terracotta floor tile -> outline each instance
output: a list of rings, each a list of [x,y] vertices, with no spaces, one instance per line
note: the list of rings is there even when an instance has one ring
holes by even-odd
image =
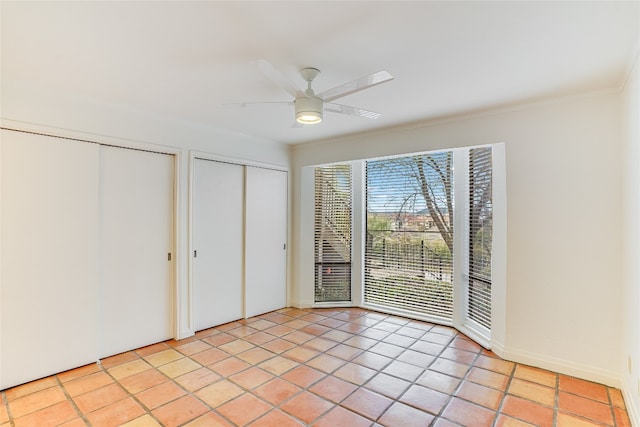
[[[333,405],[332,403],[313,394],[305,391],[292,398],[281,406],[282,410],[296,417],[301,420],[306,424],[311,424],[311,422],[329,410]]]
[[[535,425],[511,417],[500,413],[496,422],[495,427],[535,427]]]
[[[367,337],[358,335],[351,338],[345,341],[344,344],[353,347],[363,350],[366,350],[372,347],[378,343],[378,341]]]
[[[360,388],[345,399],[340,405],[365,417],[375,421],[394,401],[382,395],[366,389]]]
[[[332,328],[336,328],[346,323],[347,322],[338,319],[328,318],[324,319],[324,320],[317,322],[318,324]]]
[[[352,360],[352,362],[372,369],[379,370],[383,369],[387,365],[394,359],[388,357],[367,351],[365,351],[359,355],[359,356]]]
[[[483,427],[491,427],[496,415],[494,411],[454,397],[447,406],[443,412],[442,417],[466,426]]]
[[[323,338],[332,340],[340,343],[345,341],[353,337],[353,334],[348,333],[343,331],[336,330],[332,330],[332,331],[326,333],[322,335]]]
[[[273,340],[266,343],[260,346],[276,354],[280,354],[283,352],[296,347],[296,344],[279,338]]]
[[[256,388],[253,393],[258,396],[274,405],[278,405],[287,400],[294,395],[301,391],[302,389],[293,384],[280,378],[275,378],[270,381]]]
[[[152,413],[165,427],[173,427],[181,425],[209,411],[209,408],[193,396],[184,396],[184,397],[153,410]]]
[[[72,405],[67,399],[58,403],[36,411],[22,417],[15,418],[15,427],[34,427],[55,426],[76,418],[78,415]]]
[[[614,407],[613,409],[615,421],[616,421],[616,426],[619,427],[631,427],[631,424],[629,416],[626,410],[618,407]]]
[[[501,411],[505,414],[509,415],[515,418],[529,422],[539,427],[551,427],[553,423],[553,409],[528,400],[513,396],[507,396],[503,403]]]
[[[58,385],[54,377],[47,377],[24,384],[5,390],[5,395],[7,400],[11,401],[24,396],[49,388],[53,387]]]
[[[516,378],[514,378],[511,383],[508,389],[508,393],[517,396],[528,399],[547,406],[553,407],[555,404],[556,393],[554,389],[538,384]]]
[[[146,414],[126,423],[120,427],[162,427],[151,415]],[[85,425],[83,422],[83,426]]]
[[[113,383],[113,379],[104,371],[100,371],[95,373],[75,379],[63,384],[63,386],[69,395],[73,397],[104,386]]]
[[[251,326],[246,325],[242,325],[235,328],[231,329],[227,331],[227,334],[235,336],[239,338],[243,338],[256,332],[257,332],[257,329],[251,327]]]
[[[384,368],[383,372],[390,375],[413,382],[415,380],[423,373],[424,369],[423,367],[419,367],[408,363],[396,360],[392,362]]]
[[[232,424],[229,423],[221,417],[213,412],[210,411],[183,426],[184,427],[232,427]]]
[[[263,361],[271,358],[277,355],[276,354],[261,348],[255,347],[251,349],[236,355],[240,359],[245,361],[253,365],[257,364]]]
[[[322,354],[305,363],[307,365],[327,373],[331,373],[348,362],[336,357],[325,354]]]
[[[6,406],[2,400],[2,396],[0,392],[0,425],[10,421]]]
[[[135,351],[129,351],[115,355],[105,358],[100,361],[101,365],[105,370],[123,363],[127,363],[140,358]]]
[[[387,343],[381,342],[368,349],[368,351],[389,357],[395,358],[406,350],[402,347]]]
[[[613,423],[610,406],[602,403],[575,395],[560,391],[558,397],[558,407],[560,410],[575,414],[579,414],[584,417],[603,423],[609,424]]]
[[[382,373],[380,373],[374,377],[368,382],[365,385],[366,388],[377,392],[393,399],[396,399],[406,391],[411,384],[410,382]]]
[[[303,388],[307,388],[312,384],[316,382],[325,376],[325,373],[322,372],[307,366],[302,365],[295,368],[289,371],[282,375],[282,378],[287,380]]]
[[[309,388],[310,391],[320,396],[333,402],[338,403],[345,399],[349,395],[355,391],[358,387],[355,385],[335,377],[331,376],[326,377]]]
[[[273,375],[259,368],[255,367],[252,367],[237,374],[230,376],[229,379],[236,383],[245,389],[250,390],[268,381],[274,377]]]
[[[251,343],[255,345],[261,345],[266,343],[275,339],[275,336],[269,334],[261,331],[252,334],[245,337],[244,336],[244,340]]]
[[[399,333],[393,333],[384,338],[382,341],[391,344],[399,346],[405,348],[409,347],[418,341],[416,340],[418,339],[410,337],[398,334]]]
[[[116,380],[120,380],[127,377],[144,371],[152,368],[152,366],[143,359],[137,359],[132,361],[117,365],[113,367],[108,369],[109,374],[115,378]],[[68,389],[68,385],[64,386]]]
[[[94,363],[70,370],[57,374],[58,379],[63,383],[100,371],[100,367],[97,363]],[[52,380],[54,377],[48,377],[43,380]]]
[[[559,390],[564,391],[584,397],[602,402],[608,404],[609,402],[607,390],[607,387],[603,385],[564,375],[559,375]]]
[[[61,388],[57,386],[44,389],[13,400],[9,402],[9,409],[13,417],[18,418],[53,405],[60,402],[67,400]]]
[[[442,334],[434,332],[427,332],[420,340],[442,345],[442,346],[446,346],[453,340],[453,336],[446,334]]]
[[[193,341],[188,343],[179,345],[174,348],[181,353],[185,355],[190,355],[202,352],[211,348],[211,345],[199,340]]]
[[[479,355],[475,362],[475,366],[476,366],[492,371],[500,373],[504,375],[511,375],[514,369],[515,365],[513,362],[511,362],[482,355]]]
[[[214,383],[223,377],[207,368],[204,367],[180,376],[173,380],[189,391],[193,392],[198,390],[205,386]]]
[[[431,425],[434,427],[459,427],[460,425],[456,423],[454,423],[443,418],[437,418],[433,424]]]
[[[294,418],[287,414],[281,411],[276,409],[266,414],[250,424],[249,423],[249,427],[299,427],[304,425]]]
[[[205,366],[215,363],[230,357],[230,355],[216,348],[211,348],[204,351],[190,356],[191,359]]]
[[[288,350],[281,354],[282,356],[298,362],[302,363],[320,354],[321,353],[311,348],[303,347],[296,347]]]
[[[318,336],[323,334],[331,330],[331,328],[321,325],[315,324],[307,326],[301,329],[302,332],[313,335]]]
[[[552,388],[556,387],[557,375],[555,373],[541,369],[523,365],[517,365],[514,373],[514,377],[526,380],[531,382],[535,382]]]
[[[264,332],[268,333],[277,337],[281,337],[295,331],[295,329],[281,324],[264,330]]]
[[[385,338],[387,336],[391,333],[383,330],[373,328],[369,328],[357,335],[377,340],[380,340]]]
[[[420,338],[426,333],[425,330],[421,329],[414,328],[410,326],[404,326],[402,327],[396,331],[396,333],[405,336],[407,336],[418,339]]]
[[[362,385],[375,375],[377,371],[363,366],[352,363],[349,363],[336,370],[333,375],[355,384]]]
[[[366,427],[370,425],[371,421],[355,413],[341,407],[336,407],[320,418],[317,422],[312,425],[315,427]]]
[[[140,357],[144,357],[153,354],[169,349],[170,347],[167,343],[163,342],[159,342],[161,343],[158,343],[143,347],[136,350],[135,351]]]
[[[134,394],[162,383],[168,381],[168,378],[160,372],[154,369],[150,369],[122,379],[120,383],[128,392]]]
[[[235,340],[219,346],[217,348],[226,352],[231,355],[235,355],[239,353],[243,352],[252,348],[254,348],[254,345],[244,340],[240,339]]]
[[[339,345],[334,341],[321,337],[317,337],[304,343],[303,346],[316,350],[320,352],[324,352],[337,345]]]
[[[259,331],[264,330],[277,325],[277,323],[264,319],[256,319],[256,320],[249,323],[249,326]]]
[[[483,348],[479,344],[467,338],[461,338],[461,335],[459,335],[449,343],[449,346],[458,349],[478,353]]]
[[[299,319],[294,319],[288,322],[284,323],[284,326],[290,327],[290,328],[298,330],[308,326],[312,323],[300,319],[298,318]]]
[[[445,359],[437,359],[430,365],[429,369],[445,374],[460,378],[464,377],[469,369],[469,365],[452,361]]]
[[[436,371],[426,370],[422,376],[418,378],[417,383],[426,387],[448,394],[452,394],[455,389],[457,388],[461,381],[460,379]]]
[[[378,420],[378,423],[386,427],[420,427],[429,426],[434,419],[434,415],[432,415],[396,401]]]
[[[224,377],[227,377],[239,372],[251,366],[251,365],[242,360],[235,357],[231,357],[220,361],[208,366],[211,370],[215,372]]]
[[[410,347],[410,349],[416,351],[424,353],[433,356],[438,356],[447,348],[443,345],[426,341],[419,340]]]
[[[413,385],[398,399],[402,402],[409,405],[431,413],[437,415],[449,400],[451,395],[446,394],[424,387],[417,385]]]
[[[361,353],[362,353],[362,349],[343,344],[339,344],[332,348],[325,353],[342,359],[347,361],[352,359]]]
[[[621,390],[612,388],[608,389],[612,405],[615,407],[622,408],[626,408],[625,404]]]
[[[177,360],[158,367],[159,372],[160,371],[170,378],[174,378],[183,375],[187,373],[198,369],[202,367],[201,365],[194,361],[189,358],[182,358]]]
[[[246,393],[216,408],[218,412],[233,423],[237,425],[243,426],[261,416],[273,408],[272,406],[257,398],[250,393]]]
[[[226,402],[243,393],[243,389],[228,380],[222,380],[220,381],[205,387],[196,392],[195,395],[213,408],[214,408]]]
[[[472,364],[474,360],[478,357],[477,353],[467,351],[449,347],[448,347],[438,356],[440,357],[462,363],[468,364]]]
[[[456,392],[456,396],[493,410],[497,410],[505,394],[500,391],[467,381],[466,380]]]
[[[84,420],[80,418],[75,418],[71,420],[58,425],[58,427],[86,427],[86,424]],[[9,427],[9,425],[6,426]]]
[[[602,424],[589,421],[585,419],[569,414],[562,412],[557,413],[556,427],[602,427]]]
[[[205,342],[213,346],[219,346],[228,343],[237,339],[237,337],[222,332],[202,339]]]
[[[299,363],[289,359],[279,356],[273,358],[261,363],[258,366],[267,371],[275,375],[281,375],[285,372],[299,365]]]
[[[174,383],[169,381],[153,387],[134,395],[135,397],[149,409],[153,409],[178,398],[186,394],[184,390]]]
[[[395,359],[397,360],[412,364],[423,368],[430,365],[435,359],[435,356],[409,349],[408,349]]]
[[[303,332],[297,330],[293,332],[283,336],[281,338],[299,345],[301,345],[312,339],[316,338],[315,337],[314,335]]]
[[[124,391],[122,387],[115,383],[106,386],[89,392],[76,397],[73,399],[79,410],[85,413],[92,412],[98,409],[128,397],[128,394]]]
[[[195,332],[195,338],[199,339],[203,339],[219,333],[220,333],[217,329],[213,328],[203,330]]]
[[[473,382],[493,388],[503,391],[506,389],[509,379],[507,376],[483,369],[482,368],[472,367],[467,379]]]
[[[87,419],[93,426],[108,427],[116,427],[128,422],[145,414],[145,410],[131,397],[122,400],[86,415]]]

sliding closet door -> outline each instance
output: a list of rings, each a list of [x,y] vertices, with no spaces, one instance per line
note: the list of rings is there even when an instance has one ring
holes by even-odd
[[[92,362],[97,360],[97,344],[96,340],[98,297],[98,163],[99,147],[93,144],[12,131],[2,130],[0,146],[1,158],[1,202],[0,330],[1,336],[0,369],[0,390],[9,387]]]
[[[285,307],[287,303],[286,286],[286,253],[287,217],[287,172],[253,167],[246,167],[246,174],[246,313],[247,318],[253,316]]]
[[[170,155],[104,146],[101,149],[101,255],[103,343],[101,357],[107,356],[171,338],[173,334],[173,216],[174,157]]]
[[[195,331],[200,330],[242,318],[243,245],[244,179],[244,166],[208,160],[194,159],[192,212],[193,257],[193,302]]]

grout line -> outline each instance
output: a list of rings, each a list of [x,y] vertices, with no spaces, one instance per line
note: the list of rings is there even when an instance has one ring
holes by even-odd
[[[86,414],[80,410],[76,403],[70,395],[59,378],[57,374],[53,375],[54,379],[59,387],[60,387],[67,400],[68,400],[80,418],[84,421],[86,426],[91,426],[90,421],[86,418]]]

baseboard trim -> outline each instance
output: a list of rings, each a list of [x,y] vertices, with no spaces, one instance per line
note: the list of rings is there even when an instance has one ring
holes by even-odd
[[[639,409],[636,403],[639,400],[634,399],[634,395],[636,395],[634,386],[630,384],[625,379],[621,388],[624,400],[628,415],[630,419],[632,426],[639,427],[640,425],[640,418]]]
[[[506,347],[503,352],[503,358],[512,361],[544,369],[587,380],[603,384],[621,389],[623,384],[619,375],[614,372],[591,366],[570,361],[563,359],[517,349]]]

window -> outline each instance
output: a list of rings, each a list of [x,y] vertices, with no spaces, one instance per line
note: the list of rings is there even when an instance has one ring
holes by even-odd
[[[338,302],[351,300],[351,252],[352,208],[352,177],[351,164],[319,167],[315,168],[315,218],[314,222],[315,238],[315,302]]]
[[[368,161],[366,165],[367,181],[367,216],[365,258],[364,299],[366,304],[416,313],[450,323],[453,309],[453,160],[453,152],[447,151],[406,157]]]
[[[488,329],[491,329],[491,266],[493,210],[492,203],[492,153],[490,147],[469,149],[469,259],[468,272],[469,276],[467,314],[468,318]]]

